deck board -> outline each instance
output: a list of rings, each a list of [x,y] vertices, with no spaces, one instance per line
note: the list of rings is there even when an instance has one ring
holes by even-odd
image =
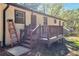
[[[13,55],[18,56],[19,56],[30,51],[30,49],[20,46],[16,46],[16,47],[11,48],[7,50],[7,51]]]

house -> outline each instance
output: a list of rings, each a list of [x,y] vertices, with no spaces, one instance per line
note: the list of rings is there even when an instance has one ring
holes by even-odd
[[[31,25],[33,30],[36,26],[41,25],[43,28],[43,26],[46,28],[44,28],[42,33],[43,35],[44,38],[46,34],[45,30],[46,31],[45,29],[47,28],[45,26],[46,24],[49,29],[47,33],[47,35],[48,33],[50,38],[48,39],[53,40],[51,39],[55,38],[59,36],[62,36],[63,39],[63,24],[64,20],[63,22],[61,18],[58,18],[54,16],[52,16],[42,13],[32,10],[18,4],[10,3],[0,3],[0,45],[3,46],[11,44],[10,43],[10,34],[8,30],[8,25],[7,21],[10,19],[12,19],[14,23],[17,33],[19,37],[20,40],[20,33],[23,28],[24,30],[25,24],[27,26]],[[56,39],[54,40],[53,41],[53,42],[57,40]],[[51,40],[50,42],[52,42]]]

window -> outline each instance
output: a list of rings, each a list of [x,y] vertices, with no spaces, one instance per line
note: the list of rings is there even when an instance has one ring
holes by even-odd
[[[24,24],[25,20],[25,12],[21,11],[15,10],[15,23],[19,23]]]
[[[64,25],[64,22],[62,22],[62,25]]]
[[[59,26],[61,26],[61,21],[59,21]]]
[[[47,17],[44,17],[44,24],[47,24]]]
[[[54,21],[55,25],[57,22],[55,18]]]

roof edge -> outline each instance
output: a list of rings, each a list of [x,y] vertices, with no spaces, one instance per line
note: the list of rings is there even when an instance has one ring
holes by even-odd
[[[53,16],[43,13],[36,11],[33,10],[29,8],[23,6],[19,4],[13,3],[6,3],[6,4],[18,7],[19,8],[21,8],[27,10],[40,14],[47,16],[54,18],[59,19],[63,21],[65,21],[65,20],[58,17]]]

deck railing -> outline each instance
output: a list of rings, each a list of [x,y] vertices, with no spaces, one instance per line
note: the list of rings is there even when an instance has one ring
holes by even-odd
[[[30,34],[31,40],[31,45],[32,47],[35,42],[33,41],[37,41],[38,38],[39,40],[40,30],[40,25],[37,26],[33,29],[32,30],[30,29],[31,30]]]
[[[39,27],[41,25],[36,26],[34,29],[33,29],[31,33],[35,32]]]

